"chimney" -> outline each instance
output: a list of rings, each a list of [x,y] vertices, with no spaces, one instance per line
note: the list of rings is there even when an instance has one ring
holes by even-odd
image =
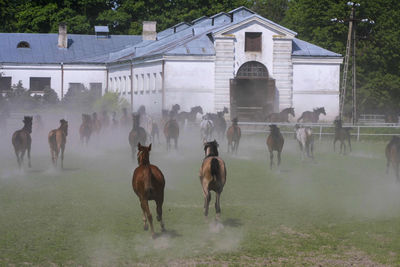
[[[66,23],[62,22],[59,25],[58,42],[58,47],[61,48],[68,48],[67,28],[67,27]]]
[[[143,21],[143,29],[142,36],[143,40],[156,40],[157,36],[156,27],[157,22],[155,21]]]

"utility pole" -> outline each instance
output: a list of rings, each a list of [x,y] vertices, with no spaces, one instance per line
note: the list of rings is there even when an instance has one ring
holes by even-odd
[[[340,101],[339,106],[339,116],[341,120],[343,116],[343,111],[345,103],[347,83],[347,79],[349,62],[350,52],[352,55],[352,123],[356,125],[357,119],[357,98],[356,75],[356,30],[357,22],[369,22],[370,24],[374,24],[374,20],[364,19],[356,19],[355,9],[361,5],[358,3],[348,1],[346,5],[351,6],[350,14],[349,18],[343,19],[339,19],[335,18],[331,19],[332,22],[336,22],[340,23],[349,22],[349,27],[346,48],[345,60],[343,70],[343,74],[339,100]]]

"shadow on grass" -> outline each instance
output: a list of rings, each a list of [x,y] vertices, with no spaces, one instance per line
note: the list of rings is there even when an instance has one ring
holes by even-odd
[[[181,233],[180,235],[176,230],[172,229],[167,229],[163,232],[159,233],[155,233],[155,238],[163,237],[164,236],[168,237],[173,238],[181,237]]]
[[[229,218],[225,220],[222,221],[223,225],[233,227],[239,227],[243,225],[241,221],[239,219],[233,218]]]

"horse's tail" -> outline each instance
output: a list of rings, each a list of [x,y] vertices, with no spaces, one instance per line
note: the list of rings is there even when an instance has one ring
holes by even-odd
[[[144,188],[146,193],[150,195],[151,195],[153,191],[152,178],[153,175],[152,175],[150,167],[149,168],[149,174],[148,178],[144,180]]]
[[[217,180],[219,176],[220,172],[220,167],[218,159],[214,157],[213,159],[212,157],[211,164],[211,174],[214,180]]]

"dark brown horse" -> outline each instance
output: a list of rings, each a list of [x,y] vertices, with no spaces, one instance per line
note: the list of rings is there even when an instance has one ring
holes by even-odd
[[[209,191],[214,191],[216,194],[216,200],[215,204],[216,214],[216,218],[219,219],[221,211],[220,206],[220,196],[223,190],[224,186],[226,182],[226,168],[225,163],[218,155],[218,144],[215,140],[211,142],[205,142],[204,145],[205,157],[203,160],[200,170],[200,181],[202,186],[204,197],[204,214],[207,218],[208,214],[209,204],[211,200],[211,192]]]
[[[196,106],[191,108],[190,112],[183,111],[179,113],[178,112],[177,118],[178,122],[182,125],[184,124],[186,120],[190,123],[194,124],[196,120],[197,113],[203,114],[203,110],[202,110],[201,106]]]
[[[24,159],[25,152],[27,152],[28,162],[28,166],[31,167],[31,160],[30,155],[32,139],[31,140],[32,127],[32,123],[33,117],[31,116],[25,116],[23,121],[24,125],[24,127],[20,130],[15,131],[13,135],[12,136],[12,142],[15,152],[17,159],[18,164],[20,169],[23,162],[23,157]]]
[[[57,129],[52,130],[49,132],[48,139],[52,160],[54,167],[58,166],[57,165],[58,158],[60,151],[61,153],[61,168],[63,168],[63,164],[64,154],[67,136],[68,134],[68,123],[66,120],[62,119],[60,121],[60,127]]]
[[[96,112],[95,111],[92,115],[91,123],[92,125],[92,132],[98,134],[100,133],[102,127],[101,122],[98,117]]]
[[[228,148],[228,154],[231,150],[232,153],[237,153],[238,148],[241,136],[241,130],[239,126],[238,125],[238,119],[236,118],[235,117],[232,121],[232,125],[228,128],[227,132]]]
[[[294,118],[295,114],[293,106],[289,108],[286,108],[281,111],[282,112],[276,113],[272,113],[268,115],[267,114],[266,121],[269,122],[289,122],[289,114],[293,116]]]
[[[165,182],[163,174],[157,166],[150,164],[149,157],[151,149],[151,143],[148,147],[142,146],[139,142],[137,146],[138,149],[137,158],[139,166],[134,170],[132,181],[132,187],[137,196],[138,196],[143,213],[144,230],[148,230],[147,220],[149,220],[152,237],[155,238],[152,216],[149,206],[148,201],[153,199],[156,203],[157,219],[160,223],[162,232],[166,230],[162,219],[162,207],[164,199],[164,192]]]
[[[396,177],[397,181],[400,182],[399,170],[400,156],[400,137],[396,136],[393,136],[391,140],[387,145],[385,149],[386,158],[387,160],[386,168],[386,172],[388,175],[390,164],[394,170]]]
[[[340,141],[340,153],[346,154],[346,146],[345,142],[347,139],[347,144],[348,142],[350,152],[351,152],[351,148],[350,131],[353,129],[349,127],[343,128],[342,125],[342,121],[340,120],[336,120],[334,121],[335,127],[335,132],[333,144],[334,148],[334,152],[335,150],[335,145],[337,141]]]
[[[145,144],[147,140],[147,136],[146,132],[143,128],[139,126],[140,120],[140,115],[139,113],[135,113],[133,114],[132,115],[132,119],[133,125],[128,137],[131,148],[132,153],[132,157],[134,160],[137,145],[139,142],[143,144]]]
[[[317,123],[319,120],[320,113],[321,114],[327,115],[326,114],[324,107],[319,107],[321,108],[316,108],[312,110],[314,111],[307,111],[303,112],[301,116],[297,121],[298,122],[303,119],[303,123]]]
[[[281,133],[280,134],[280,129],[275,125],[270,125],[270,133],[266,141],[267,145],[270,155],[270,167],[272,170],[273,160],[273,151],[277,151],[277,157],[278,161],[277,164],[278,168],[279,168],[281,160],[281,152],[283,148],[284,143],[284,139]]]
[[[221,111],[216,112],[218,113],[208,113],[206,114],[208,118],[212,120],[216,134],[222,139],[224,138],[226,129],[227,129],[227,125],[224,115],[225,117],[225,114],[229,113],[229,111],[227,107],[223,107],[225,108]]]
[[[82,114],[82,122],[79,129],[80,139],[80,140],[82,144],[86,143],[86,145],[87,145],[91,136],[93,128],[91,116],[88,114]]]
[[[166,122],[166,123],[163,130],[167,143],[167,151],[170,150],[171,146],[171,144],[170,140],[173,139],[174,139],[175,149],[178,149],[178,144],[179,130],[179,126],[176,120],[175,119],[171,119]]]

